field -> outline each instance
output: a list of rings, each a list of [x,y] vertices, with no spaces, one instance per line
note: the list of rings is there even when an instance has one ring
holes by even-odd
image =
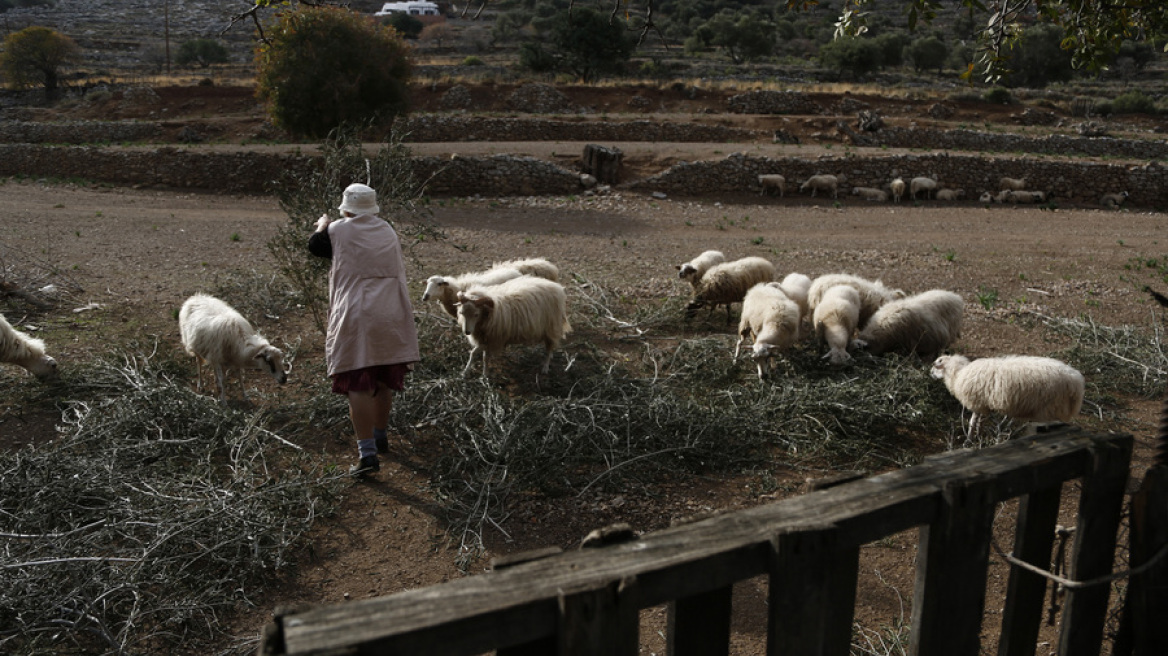
[[[283,567],[218,616],[230,637],[217,637],[215,650],[247,650],[276,605],[344,602],[424,586],[480,571],[496,556],[552,545],[571,548],[593,528],[624,520],[641,532],[667,527],[672,519],[751,506],[800,492],[805,481],[856,468],[869,473],[913,463],[927,453],[963,446],[960,409],[934,380],[921,383],[937,421],[894,432],[886,421],[870,434],[847,427],[823,432],[846,447],[776,442],[731,462],[669,462],[668,447],[616,476],[594,462],[568,469],[564,479],[511,490],[504,507],[489,511],[451,504],[448,461],[464,448],[442,422],[474,428],[475,402],[496,399],[504,409],[554,413],[586,383],[670,378],[732,398],[797,402],[809,378],[864,391],[863,382],[899,367],[920,376],[924,365],[863,358],[841,370],[820,362],[811,344],[800,346],[775,380],[760,383],[747,362],[731,362],[735,331],[720,312],[685,322],[680,315],[688,291],[673,268],[707,248],[770,258],[781,272],[824,273],[847,270],[913,292],[939,287],[959,292],[966,301],[966,328],[952,351],[977,356],[1017,353],[1054,355],[1081,366],[1090,384],[1080,423],[1091,429],[1133,432],[1139,461],[1147,464],[1163,377],[1161,360],[1147,361],[1149,383],[1114,373],[1125,352],[1103,339],[1109,328],[1129,327],[1155,345],[1161,317],[1141,287],[1163,287],[1165,216],[1158,212],[984,207],[975,203],[876,205],[795,197],[654,198],[618,192],[610,195],[566,198],[434,198],[427,208],[447,238],[414,245],[408,266],[420,326],[434,347],[398,403],[390,454],[380,475],[362,484],[341,479],[334,512],[319,519],[290,555],[296,567]],[[179,346],[175,314],[183,299],[195,292],[216,292],[240,304],[266,336],[295,354],[292,377],[283,389],[253,372],[246,377],[252,401],[233,400],[230,410],[263,416],[275,433],[303,448],[310,465],[326,473],[355,459],[343,412],[328,394],[322,359],[323,339],[274,274],[266,243],[287,220],[274,198],[213,195],[180,190],[116,188],[82,182],[11,180],[0,186],[0,212],[6,217],[0,264],[8,275],[51,282],[61,290],[48,310],[10,300],[0,308],[15,323],[43,338],[62,365],[64,382],[46,389],[11,366],[0,370],[0,386],[12,392],[0,406],[0,444],[11,452],[49,448],[69,402],[89,389],[84,378],[100,360],[148,356],[183,390],[194,385],[194,368]],[[543,256],[560,265],[576,328],[546,379],[535,380],[536,350],[514,348],[492,370],[489,388],[457,379],[467,351],[439,306],[419,300],[425,277],[482,268],[498,260]],[[856,644],[899,640],[911,595],[915,534],[898,536],[863,548]],[[765,583],[749,582],[736,590],[735,654],[764,653]],[[631,165],[638,172],[732,148],[727,144],[645,144]],[[1007,569],[994,557],[984,633],[991,642]],[[644,653],[662,652],[664,612],[656,608],[643,617]],[[582,144],[485,144],[457,148],[578,152]],[[174,103],[192,115],[215,113],[216,94],[192,95]],[[224,120],[255,122],[255,107],[235,96]],[[715,436],[740,447],[734,426]],[[996,526],[1010,528],[1012,508],[1005,507]],[[592,104],[621,102],[596,91]],[[1066,506],[1059,523],[1073,523],[1073,506]],[[440,153],[443,144],[419,144],[419,149]],[[274,464],[283,447],[269,440]]]

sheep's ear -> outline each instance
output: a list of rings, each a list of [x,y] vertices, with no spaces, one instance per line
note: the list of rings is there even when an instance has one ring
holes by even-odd
[[[475,305],[481,308],[492,309],[494,308],[495,304],[494,300],[489,297],[482,297],[474,301]]]
[[[461,291],[457,293],[457,297],[458,305],[467,301],[467,298],[464,292]]]
[[[443,279],[439,279],[435,281],[435,282],[437,286],[448,286],[449,284],[448,280]]]
[[[682,269],[681,265],[674,265],[676,270],[680,271]]]

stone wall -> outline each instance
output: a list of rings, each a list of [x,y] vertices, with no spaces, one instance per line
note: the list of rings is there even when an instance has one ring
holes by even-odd
[[[87,121],[49,122],[0,121],[0,143],[33,143],[37,144],[50,143],[63,144],[136,143],[147,142],[159,138],[161,131],[160,124],[153,122],[129,121],[106,122]]]
[[[1097,157],[1119,157],[1139,159],[1168,159],[1168,141],[1158,140],[1121,139],[1108,137],[1086,137],[1064,134],[1051,134],[1043,137],[983,132],[968,130],[941,130],[921,128],[886,127],[875,132],[862,134],[874,141],[874,145],[896,148],[925,148],[935,150],[947,149],[980,152],[1020,152],[1042,154],[1071,155],[1076,154]]]
[[[561,141],[700,142],[746,142],[769,136],[760,131],[723,126],[685,123],[670,123],[646,120],[626,121],[578,121],[529,118],[501,118],[436,114],[417,114],[409,116],[402,126],[410,142],[517,141]]]

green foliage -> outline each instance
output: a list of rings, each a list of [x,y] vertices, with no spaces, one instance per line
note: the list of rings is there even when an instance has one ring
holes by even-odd
[[[910,37],[903,32],[895,31],[882,33],[875,38],[875,42],[880,51],[880,66],[884,68],[902,66],[904,49],[910,44]]]
[[[1009,86],[1023,86],[1033,88],[1041,88],[1052,82],[1067,81],[1073,77],[1072,54],[1061,47],[1062,31],[1056,26],[1049,24],[1039,24],[1024,30],[1019,40],[1015,43],[1008,59],[1011,70],[1004,80]]]
[[[940,39],[934,36],[929,36],[913,40],[905,49],[904,54],[907,59],[911,61],[914,68],[918,73],[935,67],[939,75],[949,54],[949,47]]]
[[[848,71],[856,78],[875,71],[881,63],[879,46],[872,40],[856,37],[836,39],[825,44],[820,48],[819,57],[822,66],[842,73]]]
[[[1111,113],[1119,114],[1128,113],[1143,113],[1152,114],[1156,113],[1156,109],[1154,101],[1137,89],[1133,89],[1118,96],[1111,102]]]
[[[555,56],[544,48],[541,42],[529,41],[520,45],[519,56],[519,67],[538,73],[544,73],[556,70],[557,60]]]
[[[39,84],[44,86],[47,99],[55,98],[62,68],[76,59],[80,50],[72,39],[47,27],[31,26],[5,36],[0,57],[0,71],[12,89],[23,89]]]
[[[484,62],[481,58],[475,55],[469,55],[460,63],[464,66],[483,66]]]
[[[202,68],[206,68],[213,64],[229,62],[229,54],[227,48],[217,40],[209,39],[194,39],[181,44],[175,59],[175,63],[180,66],[196,65]]]
[[[554,70],[574,75],[584,82],[591,82],[606,74],[619,73],[631,56],[634,44],[624,21],[618,18],[610,20],[607,12],[603,13],[587,7],[578,7],[570,11],[560,11],[551,18],[549,32],[543,41],[547,48],[544,52],[554,63]],[[539,52],[543,50],[537,43],[535,49],[526,48],[521,51],[521,61],[525,67],[530,63],[531,57],[524,58],[524,52]]]
[[[404,38],[414,40],[418,39],[422,32],[425,26],[422,21],[411,15],[404,12],[395,12],[382,19],[384,24],[392,27],[398,31]]]
[[[984,99],[988,102],[999,104],[1010,104],[1014,102],[1014,98],[1009,90],[1003,87],[996,86],[985,92]]]
[[[1143,70],[1155,59],[1156,53],[1156,47],[1151,44],[1143,42],[1125,41],[1119,45],[1113,63],[1117,63],[1121,60],[1126,58],[1131,60],[1133,66],[1138,70]]]
[[[730,10],[725,10],[715,16],[706,24],[711,35],[709,43],[724,50],[735,64],[755,60],[772,55],[774,51],[776,28],[775,24],[753,13],[736,13]]]
[[[274,123],[298,135],[320,138],[344,123],[386,124],[406,109],[408,84],[412,66],[408,58],[409,50],[396,31],[341,7],[302,7],[279,15],[276,26],[268,32],[268,40],[257,47],[257,95],[266,102]]]

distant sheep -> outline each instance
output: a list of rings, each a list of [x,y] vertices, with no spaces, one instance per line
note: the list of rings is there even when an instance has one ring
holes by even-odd
[[[859,324],[861,301],[859,292],[853,287],[846,285],[836,285],[828,288],[813,310],[812,324],[818,344],[828,346],[829,350],[823,357],[835,364],[842,364],[852,359],[848,351],[851,339]]]
[[[542,373],[547,373],[554,350],[558,348],[564,336],[572,330],[567,316],[566,293],[560,284],[542,278],[522,276],[491,287],[476,286],[458,294],[458,321],[472,348],[463,376],[469,375],[477,353],[482,352],[483,376],[487,376],[487,360],[489,355],[501,352],[507,345],[544,343],[546,353],[541,368]]]
[[[488,286],[500,284],[523,275],[522,271],[512,267],[501,266],[484,271],[468,273],[453,277],[441,276],[432,276],[428,279],[422,297],[423,302],[434,297],[451,317],[458,317],[458,312],[457,306],[459,293],[473,286]]]
[[[983,192],[979,198],[979,203],[987,204],[995,201],[995,196],[991,192],[987,191]]]
[[[852,187],[852,195],[858,196],[867,201],[886,202],[888,199],[888,193],[880,189],[869,187]]]
[[[1013,204],[1028,204],[1045,202],[1046,198],[1045,192],[1039,191],[1016,191],[1012,190],[1004,193],[1008,194],[1004,200]]]
[[[889,187],[893,200],[898,203],[900,202],[906,190],[906,184],[904,180],[898,177],[893,180],[889,183]]]
[[[999,191],[1018,191],[1025,190],[1027,186],[1027,178],[1019,178],[1001,177],[999,183]]]
[[[889,288],[879,281],[869,281],[856,275],[842,274],[828,274],[815,279],[809,289],[808,296],[808,306],[813,313],[828,289],[838,285],[850,286],[860,294],[860,311],[858,327],[862,328],[876,311],[886,303],[905,297],[905,293],[901,290]]]
[[[1110,209],[1118,209],[1130,196],[1129,192],[1123,191],[1124,192],[1106,194],[1100,198],[1100,204],[1104,207]]]
[[[559,282],[559,269],[545,258],[529,258],[527,259],[518,259],[494,264],[491,270],[517,269],[521,274],[543,278],[555,282]]]
[[[761,188],[760,195],[770,195],[776,188],[780,193],[780,197],[785,197],[785,177],[779,174],[760,174],[758,177],[758,182]]]
[[[937,190],[934,198],[939,201],[948,201],[950,202],[964,199],[965,195],[965,191],[962,189],[952,189],[945,188]]]
[[[205,295],[193,295],[185,301],[179,313],[179,324],[181,340],[186,352],[196,358],[197,372],[197,389],[202,390],[202,366],[205,362],[213,368],[218,386],[220,402],[226,402],[226,370],[237,369],[240,373],[239,379],[241,392],[246,399],[242,372],[246,369],[256,369],[267,372],[280,384],[286,383],[288,370],[284,365],[284,354],[256,332],[250,323],[230,305],[216,298]]]
[[[772,283],[760,283],[750,288],[743,301],[742,313],[738,329],[739,337],[733,357],[738,357],[742,343],[753,334],[752,357],[755,361],[759,378],[764,379],[771,371],[771,358],[788,349],[798,341],[800,333],[800,312],[797,304]]]
[[[775,269],[773,264],[764,258],[758,257],[748,257],[733,261],[717,264],[709,269],[694,288],[693,298],[686,308],[686,317],[691,318],[699,308],[709,305],[713,307],[723,304],[727,306],[727,324],[731,321],[731,304],[741,302],[750,288],[759,283],[772,282],[775,277]]]
[[[1014,420],[1025,421],[1069,421],[1079,413],[1084,395],[1085,383],[1082,374],[1071,366],[1052,358],[1029,356],[1008,356],[976,359],[972,361],[960,355],[938,357],[930,369],[932,377],[943,381],[948,389],[961,404],[972,413],[969,434],[976,434],[982,417],[992,412],[999,412]]]
[[[57,362],[51,357],[46,354],[43,340],[31,337],[24,332],[15,330],[2,314],[0,314],[0,361],[17,365],[25,369],[42,381],[52,380],[57,374]]]
[[[916,201],[918,192],[924,192],[927,200],[930,196],[937,188],[938,182],[936,177],[913,177],[909,183],[911,198]]]
[[[807,179],[800,187],[800,192],[804,192],[810,189],[812,198],[816,196],[817,191],[830,192],[832,193],[833,198],[838,198],[838,188],[846,181],[846,177],[842,175],[839,176],[822,174],[820,175],[814,175]]]
[[[908,355],[916,354],[928,359],[934,358],[960,336],[963,319],[964,302],[958,294],[942,290],[932,290],[903,299],[890,302],[880,308],[860,331],[853,345],[876,355],[892,352]]]

